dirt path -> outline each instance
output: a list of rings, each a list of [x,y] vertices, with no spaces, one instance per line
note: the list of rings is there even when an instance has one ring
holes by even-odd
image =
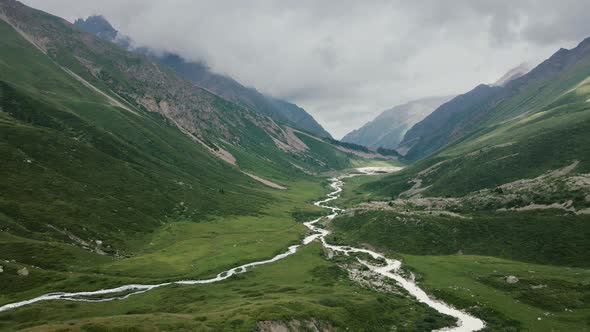
[[[247,175],[253,179],[269,187],[277,189],[286,190],[287,188],[278,184],[255,175],[243,171],[241,172]]]

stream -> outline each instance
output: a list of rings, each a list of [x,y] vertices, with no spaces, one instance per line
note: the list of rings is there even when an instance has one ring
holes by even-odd
[[[397,171],[401,168],[394,167],[367,167],[357,169],[360,173],[346,175],[330,179],[333,191],[329,193],[325,199],[315,202],[314,205],[331,210],[331,214],[303,224],[314,233],[304,238],[301,245],[290,246],[286,252],[277,255],[270,259],[245,264],[220,273],[215,278],[196,280],[184,280],[155,284],[130,284],[108,289],[103,289],[94,291],[72,292],[55,292],[42,295],[31,299],[0,306],[0,312],[7,311],[42,301],[57,300],[84,302],[104,302],[125,299],[133,295],[141,294],[153,289],[175,284],[182,285],[208,284],[218,282],[229,278],[234,275],[246,272],[249,268],[278,261],[295,253],[300,246],[305,245],[319,239],[324,247],[347,255],[351,253],[364,253],[369,255],[374,259],[383,260],[386,264],[382,266],[374,266],[362,260],[358,261],[374,272],[396,281],[399,286],[403,288],[420,302],[425,304],[442,314],[448,315],[457,319],[457,326],[444,328],[436,331],[469,332],[481,330],[486,325],[483,321],[465,312],[459,310],[439,300],[430,297],[412,280],[406,279],[400,273],[401,261],[390,259],[379,253],[366,249],[332,245],[326,242],[326,236],[331,232],[316,225],[322,220],[326,218],[330,220],[334,218],[343,210],[337,207],[325,204],[340,197],[344,183],[344,179],[362,175],[371,175]],[[98,296],[111,295],[115,295],[111,297],[91,298]]]

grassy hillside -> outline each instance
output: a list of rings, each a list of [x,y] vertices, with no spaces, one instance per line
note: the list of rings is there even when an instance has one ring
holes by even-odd
[[[21,231],[48,233],[47,224],[93,238],[105,237],[122,240],[133,232],[152,229],[168,217],[179,216],[203,217],[209,214],[230,214],[254,211],[270,199],[267,194],[250,189],[247,178],[210,154],[160,117],[146,114],[140,116],[110,105],[101,97],[69,76],[40,52],[21,38],[2,22],[2,54],[0,93],[3,113],[1,114],[3,162],[2,201],[4,215]],[[248,207],[233,203],[240,200],[243,194],[253,199]]]
[[[0,21],[0,147],[4,158],[0,168],[0,218],[2,259],[15,261],[16,266],[36,266],[55,276],[72,271],[139,278],[166,277],[185,275],[207,275],[240,261],[270,256],[299,238],[304,228],[293,221],[293,216],[317,213],[306,202],[321,195],[322,187],[311,183],[313,178],[291,164],[322,170],[345,166],[335,163],[325,167],[314,161],[309,165],[300,154],[284,152],[277,147],[264,124],[271,121],[200,90],[189,90],[190,84],[169,73],[151,77],[151,81],[162,79],[158,84],[171,84],[199,102],[186,109],[179,96],[167,96],[179,103],[176,115],[150,111],[132,99],[121,97],[147,93],[157,88],[142,77],[142,70],[153,72],[153,64],[146,59],[126,52],[73,29],[63,20],[25,7],[15,2],[1,2],[14,24],[33,33],[50,36],[52,42],[39,49],[4,21]],[[238,159],[235,167],[216,157],[185,132],[191,127],[201,139],[232,150]],[[227,249],[235,244],[235,238],[222,232],[232,223],[258,231],[244,234],[239,239],[246,244],[238,254]],[[242,170],[277,180],[289,188],[286,193],[279,193],[242,174]],[[80,59],[66,53],[65,48],[76,44],[76,51],[104,67],[95,74],[80,67]],[[43,278],[19,280],[30,295],[40,292],[36,287],[58,290],[61,285],[43,284]],[[174,246],[177,238],[168,236],[180,229],[193,240]],[[220,247],[211,251],[206,249],[210,240],[202,234],[218,234]],[[87,283],[73,280],[62,287],[83,289]],[[104,95],[67,71],[76,70]],[[192,262],[202,260],[205,267],[195,272],[190,269]],[[233,143],[224,139],[224,132],[232,128]],[[209,118],[204,124],[191,122],[194,116]],[[214,222],[206,226],[196,226],[189,222]],[[125,69],[124,63],[135,68],[136,75]],[[188,121],[186,125],[179,130],[178,121]],[[166,226],[178,221],[185,222],[176,226]],[[5,272],[0,278],[14,278]],[[172,256],[176,257],[176,263],[167,260]],[[254,217],[261,222],[252,225]]]
[[[554,211],[544,212],[539,211],[514,213],[503,212],[493,213],[478,213],[462,218],[452,216],[418,215],[409,215],[396,212],[378,211],[358,212],[337,218],[333,224],[336,230],[341,231],[343,235],[334,235],[333,241],[343,243],[358,243],[364,240],[376,246],[400,253],[416,255],[447,255],[459,253],[473,255],[492,256],[534,263],[586,267],[590,267],[590,248],[586,241],[590,234],[590,216],[571,216],[556,215]]]
[[[580,162],[571,174],[582,174],[590,172],[590,137],[588,133],[590,129],[590,94],[588,76],[581,76],[579,82],[572,86],[567,93],[562,94],[540,112],[525,114],[517,118],[482,128],[446,147],[435,154],[382,181],[368,185],[365,189],[389,196],[395,196],[413,187],[412,179],[421,178],[422,196],[459,196],[485,188],[492,188],[510,182],[525,178],[534,178],[542,175],[548,171],[559,169],[578,161]]]
[[[563,96],[571,94],[571,90],[590,75],[590,38],[583,41],[575,48],[571,50],[562,49],[527,74],[508,83],[502,87],[481,85],[466,94],[457,97],[448,103],[443,105],[409,131],[400,146],[410,160],[416,160],[432,154],[449,144],[477,134],[483,130],[491,130],[495,127],[504,123],[517,121],[522,117],[527,117],[539,112],[545,112],[564,104]],[[570,99],[566,103],[575,102]]]

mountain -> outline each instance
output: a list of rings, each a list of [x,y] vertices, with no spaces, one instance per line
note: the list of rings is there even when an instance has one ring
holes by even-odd
[[[351,167],[363,158],[353,151],[345,150],[320,138],[277,123],[269,117],[221,98],[187,81],[165,66],[144,55],[130,52],[76,28],[65,20],[27,7],[16,1],[4,0],[0,2],[0,145],[3,158],[0,168],[0,224],[3,231],[0,237],[0,252],[6,257],[61,273],[68,269],[86,269],[85,257],[110,262],[111,258],[139,254],[137,244],[168,222],[258,214],[270,204],[288,204],[283,213],[294,214],[294,203],[275,192],[293,187],[297,196],[297,181],[312,181],[314,173]],[[89,249],[106,255],[88,256]]]
[[[590,38],[571,50],[561,50],[528,73],[501,86],[482,85],[444,104],[410,130],[404,138],[406,158],[418,159],[399,172],[363,183],[349,181],[346,193],[339,202],[348,212],[333,219],[331,240],[365,246],[400,255],[423,285],[436,292],[438,298],[464,309],[486,322],[485,331],[518,331],[585,330],[587,322],[583,317],[564,314],[564,308],[575,306],[581,310],[589,310],[590,304],[581,300],[589,295],[585,280],[590,274],[590,78]],[[569,275],[563,270],[576,270],[583,278]],[[562,289],[558,284],[571,286]],[[520,304],[513,307],[508,302]]]
[[[157,61],[170,67],[183,77],[198,86],[218,95],[225,99],[253,109],[258,112],[269,116],[274,120],[322,137],[332,137],[309,113],[303,109],[285,101],[264,95],[253,88],[243,86],[231,77],[212,72],[206,64],[199,62],[191,62],[174,53],[166,53],[162,54],[153,51],[148,48],[140,48],[133,50],[148,55]],[[110,23],[102,16],[91,16],[86,19],[77,19],[74,24],[79,27],[105,40],[116,43],[125,48],[129,48],[131,40],[114,29]]]
[[[552,107],[554,102],[586,78],[588,57],[590,50],[590,40],[586,39],[575,48],[571,50],[561,49],[551,57],[526,74],[508,82],[503,86],[496,86],[480,85],[468,93],[458,96],[440,107],[408,131],[400,145],[400,152],[404,153],[409,160],[418,160],[435,152],[444,146],[462,139],[479,131],[485,130],[506,122],[512,122],[532,114],[544,111]]]
[[[395,149],[401,141],[406,133],[412,126],[426,117],[442,104],[450,100],[453,97],[433,97],[413,101],[397,106],[383,112],[373,120],[367,123],[360,128],[349,133],[342,138],[342,141],[372,147],[381,147]]]
[[[512,81],[524,75],[530,71],[530,68],[524,63],[510,70],[499,79],[492,85],[497,86],[503,86]]]
[[[385,158],[355,146],[346,146],[292,127],[242,104],[232,102],[193,84],[152,57],[126,49],[90,34],[62,19],[11,0],[0,0],[0,273],[0,330],[12,331],[25,329],[86,331],[131,330],[252,331],[257,325],[288,317],[292,326],[352,326],[356,329],[400,322],[431,330],[453,322],[411,298],[383,296],[383,302],[374,299],[381,294],[352,283],[336,263],[325,260],[318,241],[302,247],[286,260],[254,268],[221,283],[165,286],[148,294],[131,293],[126,289],[117,295],[126,301],[103,302],[102,294],[92,304],[84,294],[76,302],[43,301],[4,312],[5,305],[55,292],[90,291],[132,284],[150,285],[190,279],[209,279],[241,264],[268,260],[299,245],[309,229],[302,222],[325,216],[326,210],[309,203],[327,194],[326,174],[367,164],[366,156]],[[271,100],[294,114],[300,114],[296,106]],[[365,313],[369,307],[371,312],[358,315],[341,315],[346,310]],[[325,297],[328,290],[338,301]]]
[[[414,160],[419,159],[434,152],[450,142],[455,137],[451,137],[454,133],[454,127],[469,117],[471,113],[476,113],[480,112],[484,104],[488,99],[493,97],[499,88],[481,84],[469,92],[454,98],[448,102],[442,105],[421,121],[416,124],[406,132],[397,149],[407,159]]]
[[[104,17],[98,15],[94,15],[87,18],[86,20],[82,19],[77,19],[74,23],[74,25],[81,27],[88,32],[97,36],[102,39],[115,42],[121,46],[125,48],[131,47],[131,40],[127,37],[121,34],[116,30],[112,26]]]
[[[529,204],[535,195],[544,204],[559,196],[562,203],[570,199],[583,209],[589,200],[577,198],[585,189],[575,193],[577,186],[555,184],[572,181],[569,177],[590,172],[590,55],[590,38],[581,42],[576,48],[569,50],[562,49],[525,75],[509,82],[504,87],[481,85],[466,94],[458,96],[440,107],[409,131],[401,144],[408,159],[421,159],[400,173],[380,183],[372,184],[372,189],[388,195],[411,195],[460,196],[499,186],[517,187],[528,195],[519,204]],[[547,182],[553,183],[542,189],[535,187]],[[559,187],[567,192],[556,193]],[[509,184],[515,181],[525,181],[518,184]],[[547,176],[555,172],[560,176]],[[537,190],[534,195],[530,190]]]
[[[455,115],[461,125],[450,143],[441,138],[441,147],[399,172],[362,177],[353,167],[390,165],[379,152],[395,155],[395,151],[369,148],[316,136],[197,86],[144,52],[133,52],[88,33],[62,19],[9,0],[0,0],[0,269],[0,331],[267,331],[271,330],[358,331],[428,331],[471,327],[474,321],[459,321],[443,312],[458,312],[482,320],[489,331],[584,331],[588,326],[590,262],[590,62],[585,41],[575,50],[558,52],[558,57],[502,87],[482,86],[453,100],[462,108],[450,115],[440,115],[445,127]],[[331,230],[310,237],[306,220]],[[310,203],[317,200],[340,207],[325,209]]]

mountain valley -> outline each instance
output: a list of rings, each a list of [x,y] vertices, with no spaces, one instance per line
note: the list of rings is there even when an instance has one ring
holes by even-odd
[[[390,109],[338,141],[303,108],[290,101],[261,92],[176,53],[135,46],[133,39],[120,33],[102,16],[92,16],[72,22],[12,0],[0,0],[0,291],[0,331],[540,331],[590,331],[590,38],[573,48],[560,50],[531,70],[521,65],[494,84],[483,84],[457,96],[422,98]]]

